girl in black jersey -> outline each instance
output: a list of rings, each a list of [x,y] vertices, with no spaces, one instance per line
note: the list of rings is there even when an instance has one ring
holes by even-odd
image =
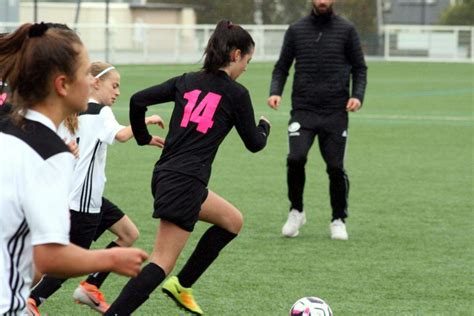
[[[0,38],[0,77],[7,82],[11,90],[14,107],[10,118],[0,120],[0,218],[0,274],[0,315],[23,315],[33,276],[33,267],[41,272],[60,277],[70,277],[98,271],[113,271],[126,275],[135,276],[147,254],[141,250],[128,248],[90,251],[69,243],[68,189],[72,175],[73,157],[64,143],[56,133],[59,125],[68,115],[85,109],[91,81],[88,53],[77,34],[64,25],[48,23],[32,24],[22,24],[14,33]]]
[[[195,314],[203,313],[193,297],[191,287],[217,257],[219,253],[239,232],[243,223],[242,215],[238,209],[217,194],[207,189],[212,163],[220,144],[234,125],[246,146],[252,153],[264,149],[270,128],[269,122],[262,117],[257,127],[249,94],[246,88],[235,81],[245,70],[253,54],[255,44],[249,33],[241,27],[228,21],[220,21],[207,45],[203,70],[170,79],[164,83],[141,91],[132,96],[130,104],[130,119],[137,142],[141,145],[149,144],[152,139],[143,121],[147,106],[173,101],[175,105],[161,158],[156,164],[152,179],[152,191],[154,198],[154,217],[160,219],[156,240],[150,262],[137,277],[130,280],[105,315],[129,315],[142,304],[173,269],[177,259],[198,220],[214,224],[202,236],[192,255],[177,276],[170,277],[163,286],[163,291],[176,301],[178,305]]]

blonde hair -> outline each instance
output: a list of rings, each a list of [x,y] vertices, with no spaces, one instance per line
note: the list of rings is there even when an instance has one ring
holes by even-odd
[[[77,112],[66,117],[65,121],[64,119],[64,124],[70,133],[74,135],[77,131],[78,127],[78,116]]]
[[[91,72],[92,76],[101,80],[103,80],[107,78],[110,73],[110,71],[114,70],[116,71],[114,66],[110,64],[104,62],[98,61],[91,63]]]

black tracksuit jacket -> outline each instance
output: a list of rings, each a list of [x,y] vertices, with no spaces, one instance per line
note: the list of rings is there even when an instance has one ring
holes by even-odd
[[[316,15],[313,11],[310,15],[303,18],[291,25],[286,32],[280,56],[273,70],[270,91],[270,95],[281,95],[291,66],[295,59],[295,71],[292,95],[292,109],[310,111],[318,113],[331,113],[345,109],[347,102],[350,97],[358,98],[362,103],[364,97],[367,80],[367,68],[358,35],[353,25],[345,19],[334,14],[327,16]],[[352,73],[352,90],[350,93],[350,79]]]

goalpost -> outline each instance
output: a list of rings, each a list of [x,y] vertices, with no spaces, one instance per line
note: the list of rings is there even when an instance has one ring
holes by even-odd
[[[470,26],[442,26],[420,25],[384,25],[384,57],[386,60],[403,61],[423,61],[454,62],[474,62],[474,27]]]

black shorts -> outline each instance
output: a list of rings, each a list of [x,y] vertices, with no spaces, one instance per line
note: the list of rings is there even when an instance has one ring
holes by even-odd
[[[86,213],[70,210],[71,220],[70,237],[70,241],[74,244],[87,249],[91,246],[92,242],[97,240],[105,231],[121,219],[125,214],[114,204],[105,198],[102,198],[101,212],[96,214],[92,213]]]
[[[165,171],[158,171],[153,173],[152,184],[152,193],[154,197],[154,210],[153,217],[163,219],[173,223],[187,231],[192,232],[196,223],[199,218],[199,213],[202,205],[206,199],[208,194],[208,190],[205,184],[196,178],[178,173]]]

